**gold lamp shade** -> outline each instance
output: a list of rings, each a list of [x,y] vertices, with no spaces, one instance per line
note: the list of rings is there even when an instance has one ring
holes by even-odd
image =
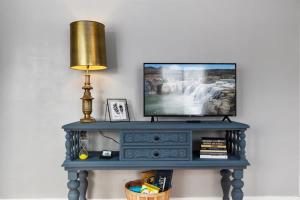
[[[70,68],[78,70],[101,70],[107,68],[106,58],[105,37],[105,26],[101,23],[93,21],[81,20],[83,21],[76,21],[71,23],[70,26]]]

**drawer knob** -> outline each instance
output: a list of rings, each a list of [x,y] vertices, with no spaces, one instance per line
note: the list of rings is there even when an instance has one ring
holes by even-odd
[[[154,153],[153,151],[153,156],[154,158],[158,158],[160,156],[159,152],[155,151]]]
[[[158,136],[154,136],[154,141],[159,141],[160,139],[160,137]]]

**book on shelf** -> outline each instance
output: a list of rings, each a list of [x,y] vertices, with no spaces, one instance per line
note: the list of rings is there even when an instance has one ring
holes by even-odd
[[[212,155],[200,154],[200,158],[205,159],[228,159],[228,155]]]
[[[227,155],[227,152],[200,152],[200,155]]]
[[[215,138],[209,137],[204,137],[200,140],[203,142],[222,142],[226,141],[225,138],[217,138],[213,137]]]
[[[222,141],[224,142],[201,142],[201,144],[206,145],[226,145],[226,141]]]
[[[210,153],[227,153],[227,150],[206,150],[200,149],[200,154],[201,152],[206,153],[206,152],[208,153],[212,152]]]
[[[201,139],[200,150],[200,158],[209,159],[228,159],[226,143],[226,139],[224,138],[210,138],[206,137]]]
[[[200,148],[200,149],[205,150],[226,150],[227,149],[226,146],[221,146],[215,147],[217,146],[212,146],[208,147],[210,146],[205,146],[201,145]]]
[[[225,145],[226,143],[226,141],[222,141],[224,142],[201,142],[201,144],[206,145]]]

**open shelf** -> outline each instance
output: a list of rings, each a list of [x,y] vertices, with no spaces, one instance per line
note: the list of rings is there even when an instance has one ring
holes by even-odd
[[[121,160],[119,158],[119,151],[113,151],[112,154],[112,158],[108,159],[104,158],[100,158],[100,152],[94,151],[90,151],[88,152],[89,156],[87,160],[80,160],[79,158],[74,160],[75,161],[83,162],[90,161],[117,161]]]
[[[245,168],[250,163],[246,160],[241,160],[235,156],[231,156],[227,159],[200,159],[198,154],[193,154],[192,160],[188,161],[157,161],[159,160],[151,161],[120,161],[119,156],[119,152],[113,152],[113,157],[110,159],[103,159],[99,157],[100,152],[89,152],[89,158],[86,160],[80,160],[78,159],[70,161],[66,161],[63,163],[63,167],[68,170],[69,169],[83,169],[87,170],[108,169],[165,169],[191,168],[223,168],[221,169],[230,168]]]

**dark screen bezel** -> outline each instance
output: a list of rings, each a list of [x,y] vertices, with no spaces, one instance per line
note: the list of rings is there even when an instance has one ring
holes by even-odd
[[[217,117],[230,116],[234,117],[237,116],[237,64],[235,63],[143,63],[143,113],[144,117],[182,117]],[[145,110],[145,64],[233,64],[235,67],[235,114],[223,115],[146,115]]]

